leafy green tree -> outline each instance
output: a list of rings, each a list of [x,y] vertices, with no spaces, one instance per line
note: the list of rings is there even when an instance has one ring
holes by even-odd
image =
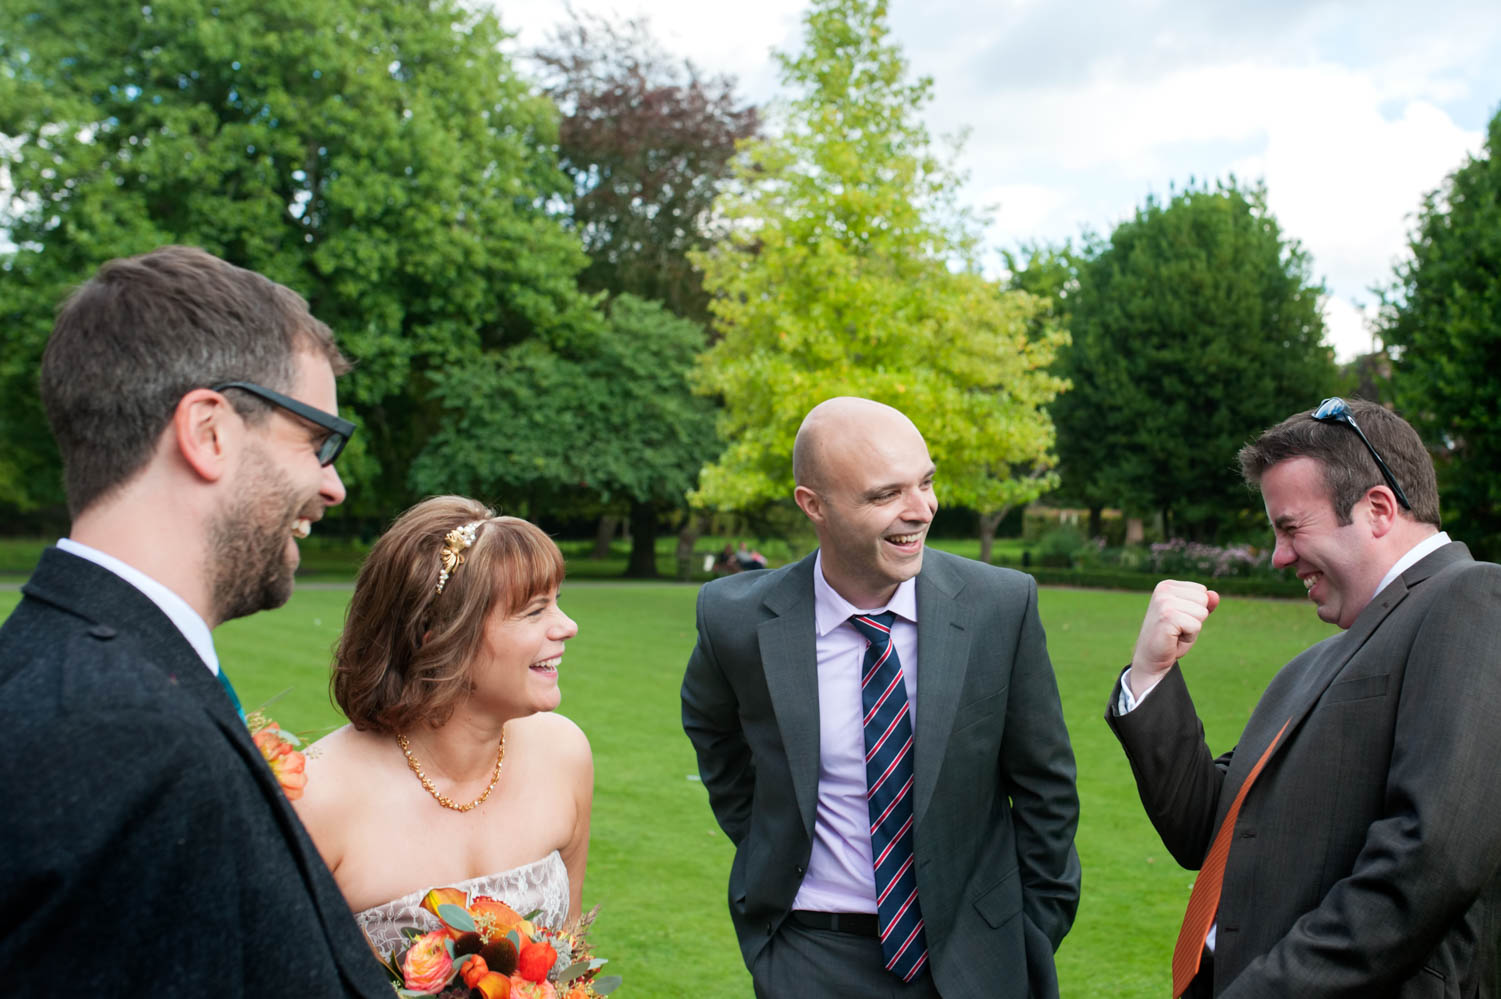
[[[1480,156],[1471,157],[1425,198],[1409,242],[1412,258],[1397,269],[1396,288],[1387,296],[1378,328],[1385,344],[1396,357],[1393,380],[1397,406],[1436,451],[1445,524],[1484,558],[1501,558],[1501,440],[1496,429],[1501,425],[1501,114],[1490,120],[1486,142]]]
[[[698,497],[710,507],[743,511],[791,495],[790,453],[797,426],[811,406],[835,394],[859,394],[897,406],[919,425],[939,466],[943,499],[984,511],[1024,502],[1046,489],[1050,476],[1029,474],[1051,463],[1052,426],[1044,407],[1064,385],[1046,370],[1065,334],[1055,329],[1033,339],[1030,323],[1045,303],[1023,292],[1006,292],[977,273],[974,224],[956,205],[958,178],[939,161],[919,114],[931,98],[931,80],[908,81],[907,66],[889,32],[883,0],[816,0],[805,19],[807,38],[801,53],[777,55],[783,83],[796,94],[782,115],[777,138],[746,145],[735,169],[739,183],[716,206],[728,225],[728,238],[699,256],[721,339],[703,356],[696,375],[701,389],[723,399],[720,433],[728,448],[703,474]]]
[[[443,376],[455,371],[506,373],[495,358],[521,343],[542,354],[594,335],[601,317],[575,281],[586,260],[576,238],[549,206],[570,192],[556,161],[556,111],[546,99],[534,96],[497,47],[505,36],[494,16],[454,0],[381,4],[342,0],[269,0],[251,5],[222,5],[203,0],[160,0],[147,5],[84,0],[9,0],[0,7],[0,136],[15,197],[3,229],[16,248],[0,261],[0,433],[7,442],[0,497],[24,507],[57,503],[61,489],[35,392],[35,365],[58,298],[106,259],[173,242],[196,244],[303,292],[359,364],[340,392],[362,427],[340,469],[353,481],[349,512],[383,520],[412,497],[411,466],[445,461]],[[536,398],[525,381],[494,381],[492,397]]]
[[[1078,292],[1070,297],[1072,341],[1062,365],[1074,388],[1054,405],[1060,460],[1069,493],[1095,506],[1118,503],[1131,512],[1161,514],[1167,532],[1208,540],[1240,520],[1252,504],[1234,467],[1234,454],[1252,434],[1327,395],[1336,375],[1319,308],[1322,285],[1311,280],[1309,258],[1296,241],[1284,238],[1259,185],[1243,189],[1232,179],[1213,188],[1191,186],[1163,204],[1152,197],[1103,244],[1091,247],[1080,269]]]
[[[434,375],[446,413],[429,452],[419,457],[412,476],[424,491],[497,489],[523,499],[528,512],[565,510],[584,497],[608,504],[620,498],[630,505],[633,544],[627,575],[656,576],[654,545],[660,513],[680,507],[705,457],[716,450],[713,404],[691,392],[687,377],[706,340],[702,326],[676,316],[657,303],[622,294],[609,305],[607,325],[563,349],[553,350],[536,340],[484,358],[487,367],[457,367]],[[493,396],[493,384],[527,385],[527,392]]]

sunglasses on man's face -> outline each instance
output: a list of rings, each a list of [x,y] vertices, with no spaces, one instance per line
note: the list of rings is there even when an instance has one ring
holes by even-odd
[[[1338,422],[1349,426],[1359,437],[1375,461],[1398,501],[1404,509],[1411,509],[1408,499],[1382,457],[1363,432],[1351,414],[1349,406],[1341,397],[1331,397],[1324,400],[1312,415],[1314,419],[1323,422]]]
[[[328,431],[328,435],[321,443],[317,451],[318,460],[322,466],[328,466],[337,458],[356,429],[356,424],[340,417],[315,408],[290,397],[254,383],[241,381],[233,381],[218,384],[211,387],[213,391],[221,392],[227,389],[237,389],[247,392],[290,412]]]

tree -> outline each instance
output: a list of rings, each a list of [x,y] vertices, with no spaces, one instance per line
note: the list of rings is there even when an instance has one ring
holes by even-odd
[[[731,77],[703,78],[691,62],[675,63],[662,52],[641,20],[616,23],[601,17],[575,14],[571,23],[556,33],[549,47],[535,54],[544,68],[545,89],[564,111],[559,134],[560,163],[572,180],[572,222],[590,258],[580,282],[590,290],[660,301],[671,311],[704,326],[709,319],[701,275],[686,254],[705,247],[717,236],[710,208],[725,179],[737,142],[757,132],[758,112],[736,98]],[[655,574],[655,534],[659,515],[684,504],[681,496],[630,499],[631,544],[630,574]],[[676,454],[647,463],[696,470],[718,453],[718,441],[710,433],[697,455]],[[689,512],[679,533],[679,574],[686,576],[700,519]],[[619,510],[612,505],[601,518],[596,555],[607,551]],[[675,390],[687,391],[678,371],[673,372]],[[677,401],[681,408],[698,410],[686,400]]]
[[[1166,531],[1208,540],[1241,518],[1249,499],[1234,467],[1234,455],[1251,435],[1327,395],[1336,375],[1319,308],[1322,285],[1311,281],[1309,258],[1296,241],[1283,238],[1260,185],[1241,189],[1233,179],[1214,188],[1190,186],[1163,204],[1153,198],[1112,232],[1108,243],[1090,246],[1080,270],[1078,292],[1071,297],[1073,341],[1061,363],[1074,388],[1053,406],[1066,490],[1093,506],[1119,503],[1132,512],[1161,514]]]
[[[1398,267],[1395,286],[1385,297],[1378,328],[1386,347],[1395,357],[1393,381],[1397,406],[1436,451],[1445,522],[1483,558],[1501,558],[1501,447],[1496,432],[1501,419],[1501,154],[1501,115],[1499,111],[1489,124],[1486,142],[1479,157],[1469,157],[1439,188],[1426,196],[1409,241],[1412,258]]]
[[[716,209],[729,223],[728,238],[694,258],[702,265],[720,340],[700,360],[697,385],[724,400],[719,430],[728,448],[702,475],[698,498],[715,508],[744,510],[791,494],[791,444],[802,417],[817,402],[838,394],[861,394],[901,408],[922,429],[939,468],[943,499],[986,511],[1025,501],[1047,488],[1049,477],[1013,474],[1049,465],[1053,431],[1043,407],[1064,385],[1045,370],[1064,335],[1057,329],[1033,340],[1028,325],[1044,304],[1025,292],[1006,292],[977,273],[973,222],[955,206],[959,179],[938,161],[918,114],[932,97],[929,79],[907,82],[906,63],[890,37],[882,0],[817,0],[805,18],[807,37],[802,53],[777,56],[784,85],[798,93],[783,114],[779,136],[747,145],[734,170],[740,186],[721,197]]]
[[[577,240],[548,206],[569,191],[555,160],[556,112],[547,100],[533,96],[497,47],[505,36],[494,17],[449,0],[368,5],[353,0],[274,0],[232,7],[197,0],[124,5],[91,0],[11,0],[0,7],[0,126],[14,197],[3,227],[17,248],[0,260],[0,341],[6,361],[0,372],[0,430],[8,444],[0,497],[28,507],[59,502],[58,476],[36,398],[34,371],[56,301],[104,260],[170,242],[193,243],[302,292],[359,364],[340,393],[362,426],[340,470],[356,482],[348,509],[382,521],[412,498],[411,466],[446,461],[444,377],[453,371],[509,372],[495,358],[522,344],[541,354],[594,335],[602,319],[575,279],[586,262]],[[526,382],[496,380],[489,396],[535,398]],[[487,495],[497,483],[476,483],[474,491]]]
[[[563,111],[559,134],[560,163],[572,181],[572,219],[591,261],[580,279],[587,289],[662,301],[672,312],[703,324],[709,320],[701,276],[687,258],[689,251],[705,248],[714,238],[711,205],[727,175],[737,142],[757,133],[758,112],[735,97],[733,77],[703,78],[690,60],[678,65],[663,53],[642,21],[632,20],[617,24],[605,18],[575,13],[572,22],[554,34],[551,45],[535,54],[545,70],[545,89]]]
[[[633,545],[627,575],[656,576],[655,540],[660,512],[681,506],[705,458],[716,449],[713,404],[693,394],[687,381],[694,361],[706,344],[702,326],[671,314],[661,304],[622,294],[609,305],[607,326],[560,351],[531,342],[485,359],[495,370],[465,367],[434,374],[446,414],[433,446],[414,466],[413,477],[424,491],[480,489],[493,484],[513,495],[526,497],[528,505],[558,512],[584,498],[609,504],[620,498],[630,504]],[[496,398],[490,390],[495,383],[525,384],[529,391]]]

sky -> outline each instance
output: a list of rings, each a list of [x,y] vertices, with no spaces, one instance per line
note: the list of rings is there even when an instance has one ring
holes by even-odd
[[[1322,0],[977,0],[890,0],[889,23],[914,72],[934,80],[926,121],[934,137],[969,134],[954,165],[968,177],[963,199],[987,218],[988,265],[1000,272],[999,249],[1108,233],[1153,195],[1163,200],[1192,180],[1211,183],[1234,174],[1241,182],[1265,182],[1269,206],[1286,236],[1300,242],[1329,293],[1323,307],[1330,340],[1341,362],[1373,349],[1367,319],[1376,312],[1373,288],[1389,286],[1423,197],[1483,147],[1486,124],[1501,107],[1501,4],[1494,0],[1326,2]],[[753,4],[704,3],[700,0],[569,0],[573,9],[615,17],[644,17],[667,52],[692,60],[704,75],[733,74],[746,101],[766,104],[780,92],[771,50],[794,52],[802,46],[802,0],[758,0]],[[564,0],[497,0],[497,12],[518,53],[541,44],[568,15]]]

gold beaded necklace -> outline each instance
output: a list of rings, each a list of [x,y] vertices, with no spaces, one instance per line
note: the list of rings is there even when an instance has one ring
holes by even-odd
[[[467,812],[479,806],[486,800],[497,784],[500,778],[505,754],[505,738],[502,732],[492,778],[485,790],[474,800],[466,804],[459,804],[437,790],[430,778],[425,774],[420,764],[412,753],[409,742],[405,735],[398,733],[396,737],[397,742],[407,760],[409,767],[425,789],[443,807],[460,812]]]

